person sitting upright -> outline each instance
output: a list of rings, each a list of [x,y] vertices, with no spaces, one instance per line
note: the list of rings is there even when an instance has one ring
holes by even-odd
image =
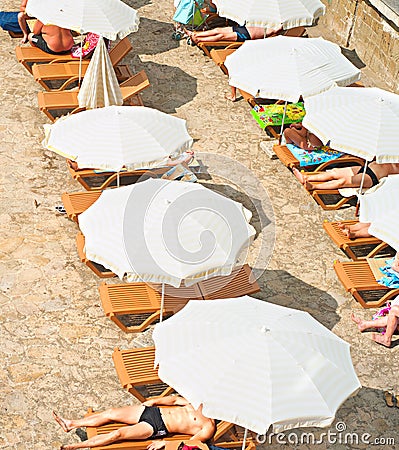
[[[262,39],[278,33],[282,30],[282,26],[275,29],[271,29],[262,27],[247,27],[244,25],[241,26],[236,24],[231,26],[215,28],[210,30],[194,32],[187,30],[185,30],[193,43],[221,41],[242,42],[247,40]]]
[[[54,25],[44,25],[41,21],[37,20],[34,26],[33,33],[29,33],[28,38],[31,45],[35,46],[47,53],[52,54],[65,54],[69,53],[74,43],[71,31]]]
[[[107,445],[117,441],[152,439],[165,436],[171,433],[175,433],[193,435],[190,439],[205,442],[212,438],[216,429],[215,421],[202,415],[202,405],[197,411],[185,398],[178,396],[166,396],[148,400],[141,404],[109,409],[77,420],[64,419],[53,411],[53,417],[65,432],[81,427],[98,427],[113,422],[120,422],[127,425],[106,434],[101,434],[79,443],[61,446],[61,450],[71,450],[89,447],[90,448]],[[165,446],[165,441],[154,441],[147,448],[151,450],[156,450]],[[164,406],[162,409],[157,406]]]
[[[287,144],[293,144],[303,149],[308,150],[315,150],[323,145],[322,141],[314,134],[312,133],[300,123],[293,123],[287,128],[283,132],[285,140]]]
[[[308,175],[293,167],[293,172],[296,178],[304,185],[307,190],[321,189],[337,189],[351,187],[360,187],[363,176],[364,167],[359,166],[349,166],[336,168],[322,172]],[[387,163],[383,164],[379,164],[374,161],[366,167],[364,178],[363,187],[368,188],[377,185],[381,179],[389,175],[399,173],[399,164]],[[321,182],[316,184],[312,182]]]

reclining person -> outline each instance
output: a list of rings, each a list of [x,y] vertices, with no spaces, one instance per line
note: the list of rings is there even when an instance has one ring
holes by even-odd
[[[337,189],[351,187],[360,187],[364,169],[360,166],[350,166],[348,167],[342,167],[314,174],[307,175],[295,168],[293,170],[295,177],[305,186],[307,190],[322,189]],[[363,187],[369,188],[378,184],[381,179],[391,174],[399,174],[399,164],[387,163],[383,164],[379,164],[374,161],[367,165],[365,172]],[[320,183],[314,184],[315,181]]]
[[[202,405],[197,411],[185,398],[178,396],[167,396],[148,400],[140,405],[134,405],[111,409],[76,420],[65,419],[53,412],[54,418],[65,432],[81,427],[97,427],[113,422],[120,422],[127,425],[112,432],[95,436],[79,443],[61,446],[61,450],[71,450],[89,447],[90,448],[107,445],[117,441],[153,439],[166,436],[170,433],[178,433],[192,435],[191,439],[205,442],[212,438],[216,430],[215,421],[202,415]],[[164,447],[165,441],[154,441],[147,449],[156,450]],[[166,406],[159,409],[158,406]]]
[[[285,140],[287,144],[293,144],[303,149],[308,150],[314,150],[324,145],[322,142],[316,135],[312,133],[300,123],[293,123],[287,128],[283,132]]]
[[[262,27],[247,27],[244,25],[241,26],[236,24],[231,26],[216,28],[204,31],[193,32],[188,30],[184,30],[189,36],[193,43],[222,41],[243,42],[247,40],[262,39],[278,33],[282,30],[282,25],[276,29],[270,29]]]
[[[34,26],[33,33],[29,33],[28,38],[31,45],[35,46],[47,53],[52,54],[65,54],[69,53],[74,43],[71,31],[54,25],[44,25],[41,21],[37,20]]]

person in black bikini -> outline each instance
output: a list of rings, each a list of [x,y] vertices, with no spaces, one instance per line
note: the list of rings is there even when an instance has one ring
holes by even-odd
[[[97,427],[113,422],[120,422],[127,425],[109,433],[98,435],[79,443],[61,446],[61,450],[72,450],[89,447],[91,448],[110,444],[117,441],[130,440],[143,440],[164,437],[170,433],[178,433],[192,435],[192,438],[206,443],[215,433],[215,421],[202,415],[202,406],[197,411],[184,397],[174,396],[167,396],[148,400],[140,405],[136,405],[114,408],[76,420],[64,419],[53,411],[53,417],[65,432],[81,427]],[[148,450],[156,450],[165,446],[164,441],[155,441],[148,446]],[[157,406],[164,406],[162,409]]]
[[[348,167],[341,167],[316,174],[307,175],[295,168],[293,170],[295,177],[305,186],[307,190],[322,189],[337,189],[351,187],[360,187],[361,182],[363,175],[363,167],[359,166],[350,166]],[[383,164],[379,164],[374,161],[367,165],[365,172],[363,187],[369,188],[378,184],[380,179],[392,174],[399,174],[399,164],[393,164],[389,163]],[[315,181],[321,183],[313,184]]]

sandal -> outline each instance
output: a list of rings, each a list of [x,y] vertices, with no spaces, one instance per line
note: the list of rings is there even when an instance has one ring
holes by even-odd
[[[387,406],[389,407],[393,407],[394,405],[394,396],[391,392],[387,391],[385,391],[384,394],[384,398]],[[397,402],[397,405],[399,408],[398,404]],[[397,397],[399,397],[398,395]],[[396,399],[397,401],[397,398]]]
[[[66,214],[66,211],[63,205],[56,205],[55,208],[56,211],[61,214]]]

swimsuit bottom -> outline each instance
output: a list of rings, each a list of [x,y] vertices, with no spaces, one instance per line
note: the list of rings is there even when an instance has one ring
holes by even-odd
[[[37,35],[34,34],[31,39],[35,46],[39,48],[43,51],[50,54],[66,54],[70,53],[70,50],[65,51],[57,52],[54,51],[49,48],[47,43],[44,39],[41,34]]]
[[[237,42],[243,42],[247,40],[251,40],[251,37],[247,29],[244,25],[242,26],[237,25],[233,25],[232,28],[234,33],[235,32],[237,35]]]
[[[362,171],[361,168],[358,173],[362,173],[363,172],[368,175],[370,176],[372,182],[372,186],[379,184],[379,181],[373,170],[367,165],[367,168],[365,165],[365,170]]]
[[[141,416],[140,417],[139,422],[145,422],[149,424],[153,428],[154,432],[150,438],[155,438],[165,436],[169,433],[163,421],[159,407],[153,406],[149,406],[151,407],[146,406]]]

